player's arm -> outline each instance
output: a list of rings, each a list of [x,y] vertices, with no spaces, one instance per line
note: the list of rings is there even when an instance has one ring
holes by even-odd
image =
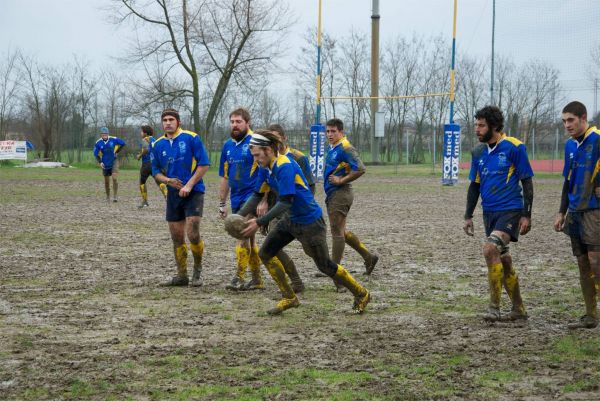
[[[254,219],[249,220],[246,227],[242,233],[246,237],[253,235],[261,227],[267,227],[270,221],[281,216],[285,213],[291,208],[293,200],[293,195],[284,195],[279,198],[277,202],[266,214],[261,217]],[[249,200],[245,205],[249,203],[250,199],[253,199],[257,194],[256,192]],[[258,203],[255,199],[255,205],[258,205]]]
[[[96,145],[95,144],[93,153],[96,160],[98,164],[101,168],[104,168],[101,157],[100,156],[100,151],[98,146]]]
[[[119,138],[117,138],[117,144],[119,145],[118,149],[115,150],[115,158],[119,152],[120,153],[125,146],[126,146],[126,142],[123,140]]]
[[[179,197],[187,197],[192,191],[195,185],[201,180],[208,170],[210,166],[210,162],[208,158],[208,155],[199,135],[195,135],[191,141],[192,154],[196,161],[197,165],[193,175],[192,175],[188,181],[179,191]]]
[[[350,165],[351,171],[347,174],[343,176],[335,176],[333,173],[329,178],[330,183],[336,185],[344,185],[356,180],[363,175],[366,171],[364,164],[360,158],[359,159],[358,152],[352,147],[344,150],[345,157],[344,158],[346,162]]]
[[[194,186],[199,182],[209,169],[209,165],[198,165],[194,173],[185,185],[181,187],[179,194],[182,197],[187,197],[191,192]]]
[[[265,194],[260,192],[254,192],[252,196],[245,202],[238,212],[239,215],[244,216],[255,213],[257,207],[261,201]]]
[[[471,181],[468,190],[467,195],[466,208],[464,216],[464,224],[463,229],[468,236],[473,236],[474,232],[473,219],[472,221],[474,211],[477,205],[480,194],[480,183],[475,181]]]
[[[230,188],[227,177],[222,176],[219,185],[219,213],[222,218],[226,217],[227,213],[226,203]]]
[[[534,193],[533,188],[533,182],[532,177],[528,177],[521,180],[522,187],[523,189],[524,207],[522,211],[522,216],[519,223],[520,233],[522,235],[524,235],[531,230],[531,215],[533,200]]]
[[[568,195],[569,187],[569,180],[565,178],[563,185],[559,210],[556,216],[553,227],[555,231],[559,232],[563,230],[565,220],[565,216],[567,212],[569,204],[569,199]]]

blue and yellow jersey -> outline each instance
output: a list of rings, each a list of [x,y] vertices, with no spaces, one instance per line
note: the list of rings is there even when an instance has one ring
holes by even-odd
[[[185,185],[196,171],[197,166],[209,166],[210,164],[206,150],[201,140],[200,136],[193,132],[184,130],[179,127],[170,140],[164,135],[155,141],[151,149],[152,175],[162,173],[170,178],[177,178]],[[205,187],[202,178],[193,188],[194,191],[204,193]],[[174,188],[168,187],[169,191],[177,191]]]
[[[600,165],[600,133],[596,127],[591,127],[584,133],[584,138],[581,143],[574,139],[570,138],[565,145],[565,160],[563,172],[563,176],[569,180],[569,190],[568,194],[570,211],[580,211],[599,208],[599,200],[594,193],[594,188],[600,185],[600,179],[599,175]]]
[[[219,176],[227,179],[229,184],[231,204],[232,209],[237,209],[253,194],[257,175],[258,164],[254,160],[249,148],[252,131],[251,130],[239,143],[232,139],[227,140],[224,144],[221,153],[219,168]]]
[[[365,167],[356,150],[351,144],[345,136],[335,144],[330,146],[325,158],[324,181],[324,189],[328,198],[339,186],[330,184],[328,178],[331,175],[343,177],[353,171],[364,171]]]
[[[309,224],[319,219],[322,215],[322,210],[315,200],[309,188],[308,183],[302,172],[298,164],[285,155],[279,155],[271,164],[269,168],[260,167],[256,184],[256,192],[265,193],[269,191],[273,191],[277,193],[279,197],[288,196],[293,196],[292,206],[288,212],[291,222],[299,224]]]
[[[125,146],[125,141],[117,137],[109,136],[105,142],[101,137],[95,144],[94,151],[93,153],[95,157],[100,157],[102,162],[107,170],[113,167],[114,161],[116,157],[115,154],[121,147]]]
[[[294,160],[300,167],[309,186],[310,187],[314,186],[315,182],[314,178],[308,157],[304,155],[301,151],[293,148],[287,147],[284,153],[289,158]]]
[[[519,181],[534,176],[528,158],[525,145],[517,139],[502,133],[502,137],[491,151],[487,144],[481,144],[473,150],[469,179],[480,184],[480,191],[482,202],[483,212],[493,212],[515,210],[522,210],[524,206],[523,201],[522,190]]]
[[[157,140],[152,136],[148,136],[147,139],[148,141],[142,139],[140,145],[140,150],[142,150],[146,149],[148,153],[142,154],[141,158],[142,164],[149,163],[151,162],[151,156],[150,154],[153,143]]]

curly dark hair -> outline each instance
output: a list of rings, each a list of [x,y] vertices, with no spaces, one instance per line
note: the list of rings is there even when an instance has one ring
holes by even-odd
[[[578,101],[572,101],[563,108],[562,113],[570,113],[574,115],[579,118],[583,118],[584,115],[587,116],[587,110],[584,104]]]
[[[502,111],[496,106],[488,105],[477,111],[474,117],[476,119],[484,119],[488,125],[491,130],[495,130],[501,132],[504,126],[504,117]]]

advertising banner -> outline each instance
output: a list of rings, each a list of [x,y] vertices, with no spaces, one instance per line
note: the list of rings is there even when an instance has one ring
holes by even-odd
[[[444,141],[442,185],[455,185],[458,181],[459,164],[460,154],[460,126],[457,124],[444,124]]]

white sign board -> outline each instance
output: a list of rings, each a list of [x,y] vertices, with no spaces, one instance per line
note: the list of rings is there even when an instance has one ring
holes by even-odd
[[[374,134],[376,138],[384,138],[385,124],[385,113],[383,112],[376,112],[375,115],[375,132]]]
[[[26,141],[14,141],[10,140],[8,141],[0,141],[0,160],[27,160],[27,152]]]

